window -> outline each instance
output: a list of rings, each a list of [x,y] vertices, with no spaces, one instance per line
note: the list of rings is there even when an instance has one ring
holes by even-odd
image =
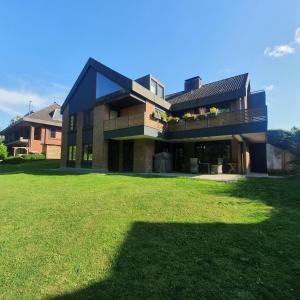
[[[83,147],[83,161],[92,161],[92,144],[84,144]]]
[[[56,138],[56,129],[55,128],[51,128],[50,131],[50,138]]]
[[[68,148],[68,161],[75,161],[76,159],[76,145],[70,145]]]
[[[118,118],[119,114],[118,111],[112,110],[110,110],[109,115],[109,119],[112,120],[110,119],[114,119]]]
[[[109,79],[103,75],[99,73],[97,73],[96,84],[96,99],[115,92],[122,90],[122,87],[113,81]]]
[[[41,128],[39,127],[35,127],[34,130],[34,140],[40,140],[41,138]]]
[[[88,168],[92,167],[92,144],[84,144],[83,147],[83,154],[81,166],[84,168]]]
[[[164,87],[156,82],[155,80],[151,79],[150,84],[150,91],[156,95],[161,98],[164,98]]]
[[[160,85],[158,83],[157,88],[157,96],[161,98],[164,98],[164,88]]]
[[[151,92],[155,94],[157,94],[157,85],[156,80],[155,82],[152,78],[151,80],[150,87]]]
[[[93,127],[93,110],[88,110],[90,111],[85,111],[84,114],[84,128],[89,128]]]
[[[76,130],[76,115],[74,114],[72,115],[70,115],[69,120],[69,131],[73,132],[74,131]]]

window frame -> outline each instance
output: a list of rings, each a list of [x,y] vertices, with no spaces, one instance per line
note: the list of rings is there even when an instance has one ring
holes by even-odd
[[[34,127],[34,140],[41,140],[41,136],[42,130],[41,129],[43,128],[39,127]],[[38,139],[37,136],[37,128],[39,133],[38,135]]]
[[[56,139],[56,135],[57,131],[56,128],[49,128],[49,138],[52,139]],[[52,135],[54,131],[54,136],[52,136]]]
[[[74,132],[76,131],[77,123],[77,118],[76,114],[73,114],[69,115],[69,132]]]

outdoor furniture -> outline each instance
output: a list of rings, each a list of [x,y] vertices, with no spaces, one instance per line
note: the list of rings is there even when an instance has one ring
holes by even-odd
[[[214,164],[212,165],[211,166],[211,174],[222,174],[223,172],[223,165],[221,164]]]
[[[166,152],[162,152],[154,155],[154,171],[160,173],[164,173],[171,172],[172,170],[172,157],[170,153]]]
[[[198,165],[199,163],[200,174],[201,172],[201,166],[203,166],[206,170],[207,168],[207,174],[210,174],[211,172],[210,163],[202,163],[199,161]]]
[[[228,173],[231,174],[237,173],[237,163],[228,163],[229,168]]]
[[[198,173],[199,173],[199,171],[198,158],[190,158],[190,172],[195,174]]]

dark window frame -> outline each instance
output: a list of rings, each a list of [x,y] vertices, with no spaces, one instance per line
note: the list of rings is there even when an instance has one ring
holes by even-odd
[[[56,128],[49,128],[49,138],[54,139],[56,139],[56,135],[57,131]],[[54,137],[53,135],[54,132]]]
[[[83,144],[82,147],[82,160],[81,164],[83,168],[84,167],[88,168],[92,167],[93,155],[93,146],[90,142],[89,144]]]
[[[69,132],[74,132],[76,131],[77,123],[77,116],[76,114],[73,114],[69,115]]]
[[[41,134],[42,130],[41,129],[43,128],[39,127],[35,127],[34,130],[34,140],[41,140]]]

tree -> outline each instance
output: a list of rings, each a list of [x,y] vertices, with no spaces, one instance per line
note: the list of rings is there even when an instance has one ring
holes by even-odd
[[[4,160],[7,156],[8,155],[7,148],[2,142],[0,145],[0,160]]]

